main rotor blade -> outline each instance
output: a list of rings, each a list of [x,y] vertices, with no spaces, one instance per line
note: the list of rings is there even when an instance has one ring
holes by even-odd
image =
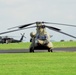
[[[55,27],[48,26],[44,26],[52,30],[59,31],[60,31],[60,29]]]
[[[20,28],[22,28],[35,24],[35,21],[34,23],[26,24],[19,27]]]
[[[71,37],[76,39],[76,37],[67,33],[63,32],[59,29],[54,27],[48,26],[44,26],[50,29],[63,34]]]
[[[29,26],[33,24],[35,24],[35,22],[33,23],[27,24],[19,26],[15,26],[15,27],[8,28],[9,31],[9,29],[18,28],[23,28]]]
[[[22,30],[32,28],[36,27],[37,26],[33,26],[31,27],[19,29],[12,30],[0,33],[0,35],[13,32]]]
[[[67,33],[60,31],[58,32],[61,33],[65,35],[69,36],[76,39],[76,37]]]
[[[52,24],[58,25],[69,26],[76,27],[76,25],[66,24],[59,23],[47,22],[43,22],[41,23]]]
[[[50,27],[46,27],[48,28],[55,31],[63,34],[71,37],[76,39],[76,37],[67,33],[63,32],[59,29],[53,29]]]

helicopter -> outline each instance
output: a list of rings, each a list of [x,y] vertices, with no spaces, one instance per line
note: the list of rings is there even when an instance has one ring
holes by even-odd
[[[67,33],[66,33],[62,31],[61,30],[61,29],[51,26],[44,25],[47,24],[53,24],[58,25],[69,26],[76,27],[76,25],[65,24],[59,23],[47,22],[41,21],[43,22],[39,21],[36,21],[38,22],[35,22],[23,25],[10,28],[8,29],[19,28],[17,29],[11,30],[4,32],[0,33],[0,35],[3,34],[4,34],[8,33],[22,30],[32,28],[35,28],[36,27],[36,32],[32,32],[30,33],[31,39],[30,40],[31,44],[29,48],[30,53],[31,52],[34,52],[35,49],[47,49],[49,53],[50,52],[53,52],[53,46],[52,42],[50,42],[49,38],[50,40],[50,35],[46,30],[47,27],[49,29],[55,31],[68,36],[76,39],[76,37]],[[30,25],[34,25],[32,24],[36,24],[36,26],[33,26]],[[30,27],[27,26],[32,26]]]
[[[4,44],[4,43],[8,44],[9,43],[17,43],[22,42],[24,36],[26,38],[24,35],[26,33],[22,33],[24,34],[20,34],[22,35],[20,39],[21,40],[18,40],[13,38],[7,37],[9,36],[1,37],[0,35],[0,43]]]

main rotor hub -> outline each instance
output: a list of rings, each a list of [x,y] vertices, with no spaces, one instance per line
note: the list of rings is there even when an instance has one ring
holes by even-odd
[[[44,26],[43,22],[36,22],[37,28],[45,28],[45,24]]]

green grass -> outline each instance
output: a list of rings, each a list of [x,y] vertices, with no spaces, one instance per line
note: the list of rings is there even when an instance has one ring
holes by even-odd
[[[55,48],[60,47],[76,47],[76,41],[66,41],[64,42],[53,42],[53,44]]]
[[[76,75],[76,52],[66,52],[68,53],[64,52],[63,53],[59,52],[50,53],[44,52],[46,53],[29,53],[13,54],[0,54],[0,75]]]
[[[7,49],[5,50],[10,49],[25,49],[29,48],[29,47],[31,43],[27,42],[28,43],[14,43],[4,44],[0,44],[0,49],[5,49],[3,50]]]
[[[56,52],[50,53],[46,52],[44,53],[40,52],[42,53],[21,53],[15,54],[17,53],[13,54],[0,54],[0,75],[76,75],[76,52]],[[30,44],[31,43],[11,43],[9,44],[0,44],[0,49],[22,49],[29,48]],[[55,48],[56,47],[76,47],[76,41],[71,41],[73,42],[53,42]]]
[[[7,49],[5,50],[10,49],[28,49],[31,43],[27,42],[28,43],[16,43],[4,44],[0,44],[0,50],[3,49]],[[66,41],[68,42],[53,42],[54,48],[61,47],[76,47],[76,41],[70,41],[72,42]]]

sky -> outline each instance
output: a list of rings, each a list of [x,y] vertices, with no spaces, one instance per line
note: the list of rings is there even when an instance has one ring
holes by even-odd
[[[76,25],[76,0],[0,0],[0,33],[6,31],[7,31],[8,28],[12,27],[26,24],[38,21],[52,22],[59,23],[69,24]],[[46,29],[48,33],[51,33],[49,34],[54,36],[50,39],[53,40],[54,40],[58,41],[64,39],[64,40],[68,40],[73,39],[71,40],[76,40],[76,39],[70,37],[59,33],[48,29]],[[29,41],[30,39],[30,32],[33,32],[37,30],[34,28],[30,29],[28,29],[24,30],[11,33],[0,35],[1,36],[9,35],[10,36],[20,36],[20,33],[25,33],[26,39],[26,41]],[[76,36],[76,27],[61,26],[49,24],[46,25],[51,26],[53,26],[58,28],[62,30],[62,31],[70,34]]]

